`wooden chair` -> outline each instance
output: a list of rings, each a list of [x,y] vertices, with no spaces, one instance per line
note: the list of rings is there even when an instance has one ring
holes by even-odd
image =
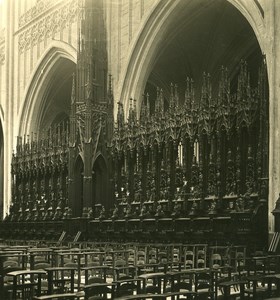
[[[3,248],[0,255],[0,299],[8,296],[7,295],[7,294],[11,288],[12,284],[12,278],[8,276],[7,275],[7,274],[14,271],[18,271],[22,270],[26,268],[27,254],[26,254],[21,251],[3,251]]]
[[[167,275],[163,272],[157,272],[155,273],[148,273],[140,275],[139,278],[143,280],[143,293],[160,294],[165,292],[166,286]]]
[[[188,292],[189,296],[192,291],[195,295],[195,292],[193,291],[194,275],[194,271],[189,269],[190,270],[176,271],[171,271],[166,273],[168,281],[170,281],[170,286],[167,285],[165,291],[170,293],[179,292]],[[174,294],[171,298],[172,300],[176,298]]]
[[[58,293],[62,293],[69,292],[74,293],[74,276],[76,268],[74,267],[54,267],[50,268],[46,268],[45,271],[47,272],[48,282],[48,294],[50,295],[54,293],[54,292]]]
[[[216,290],[214,278],[214,273],[210,270],[204,269],[206,270],[197,270],[194,272],[195,278],[194,282],[195,284],[195,291],[197,294],[197,298],[199,299],[203,299],[207,298],[214,299],[215,293],[216,295]]]
[[[26,300],[32,299],[33,295],[34,296],[35,291],[38,297],[41,295],[41,276],[45,274],[46,274],[46,272],[42,270],[21,270],[19,271],[14,271],[7,274],[7,276],[9,276],[13,277],[12,295],[12,299],[14,300],[18,299],[18,294],[21,294],[21,299]],[[37,280],[34,280],[34,275],[38,276]]]
[[[141,290],[141,285],[142,279],[140,278],[135,278],[131,279],[127,279],[115,281],[114,282],[116,285],[116,295],[117,297],[131,295],[135,293],[140,294]]]
[[[89,285],[93,283],[105,283],[107,280],[108,270],[111,268],[105,265],[101,265],[99,266],[91,266],[83,267],[82,266],[81,271],[84,272],[85,280],[85,285]]]
[[[92,299],[90,300],[99,299],[108,299],[108,294],[111,295],[111,299],[115,299],[115,287],[116,287],[115,283],[93,283],[95,284],[85,285],[84,288],[84,300],[87,300]]]

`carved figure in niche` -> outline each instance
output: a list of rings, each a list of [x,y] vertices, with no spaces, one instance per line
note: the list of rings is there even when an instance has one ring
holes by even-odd
[[[188,182],[185,177],[184,175],[183,180],[183,185],[181,189],[181,193],[183,197],[184,201],[185,200],[188,193]]]
[[[246,210],[250,211],[253,210],[254,210],[254,201],[251,197],[248,191],[247,194],[246,192],[244,198],[246,199],[244,200],[246,205]]]
[[[112,218],[114,220],[118,218],[118,206],[116,203],[115,205],[111,219]]]
[[[40,205],[43,205],[45,207],[47,201],[45,193],[43,192],[41,195],[40,201]]]
[[[230,212],[235,210],[234,203],[233,201],[230,201],[228,205],[228,211]]]
[[[126,202],[124,203],[130,202],[130,193],[131,192],[127,191],[126,196]]]
[[[208,213],[211,214],[216,214],[217,212],[217,200],[213,199],[211,202]]]
[[[29,207],[27,207],[25,211],[25,221],[30,221],[31,219],[31,213]]]
[[[53,220],[57,220],[61,219],[62,214],[60,205],[58,205],[55,210],[55,213],[53,215]]]
[[[153,186],[150,193],[148,201],[151,202],[155,202],[156,200],[156,190],[154,186]]]
[[[48,198],[50,198],[50,202],[53,204],[55,200],[55,194],[53,188],[50,193],[50,197]]]
[[[83,207],[82,218],[88,218],[88,208],[87,207]]]
[[[105,218],[105,210],[104,206],[102,206],[100,212],[98,219],[100,219],[101,220]]]
[[[125,213],[125,218],[131,218],[132,216],[132,209],[130,204],[128,202],[127,206],[126,215]]]
[[[173,211],[171,215],[173,218],[179,217],[181,213],[181,206],[179,202],[177,201],[176,200],[174,207],[173,206]]]
[[[63,214],[62,219],[67,219],[68,217],[68,213],[69,207],[65,207],[64,210]]]
[[[193,215],[197,214],[198,206],[198,205],[197,201],[193,201],[190,211],[191,212],[188,214]]]
[[[52,220],[54,212],[53,206],[51,205],[47,210],[47,220]]]
[[[126,192],[125,187],[121,187],[119,197],[122,198],[126,195]]]
[[[237,199],[236,202],[236,211],[239,212],[244,212],[245,207],[244,202],[244,201],[243,197],[239,194]]]
[[[93,211],[92,207],[89,207],[88,210],[88,218],[92,219],[93,217]]]
[[[67,212],[67,217],[68,219],[72,218],[72,210],[69,206]]]
[[[22,206],[20,206],[19,211],[18,221],[23,221],[24,218]]]
[[[122,192],[122,204],[128,203],[127,202],[127,193],[126,192]]]
[[[134,201],[137,202],[142,202],[142,190],[140,187],[135,193]]]
[[[175,193],[174,197],[176,200],[180,198],[180,188],[177,187]]]
[[[63,208],[65,205],[65,199],[63,195],[63,192],[60,188],[59,193],[58,199],[60,207]]]
[[[261,180],[260,195],[261,199],[266,199],[267,197],[267,181],[265,180]],[[279,195],[280,197],[280,194]]]
[[[40,221],[42,218],[42,212],[40,204],[38,206],[37,204],[37,209],[35,219],[36,221]]]
[[[148,214],[147,208],[145,204],[144,204],[141,209],[139,217],[141,218],[145,218]]]
[[[31,212],[31,216],[30,220],[36,221],[38,216],[38,206],[36,202]]]
[[[162,207],[161,203],[158,203],[156,210],[155,217],[159,217],[158,218],[166,216],[165,215],[165,214]]]
[[[119,194],[116,190],[115,192],[115,199],[118,200],[119,198]]]

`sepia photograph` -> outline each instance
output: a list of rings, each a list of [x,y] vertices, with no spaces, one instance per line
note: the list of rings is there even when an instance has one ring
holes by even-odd
[[[280,105],[280,0],[0,0],[0,300],[114,299],[118,300],[189,299],[205,300],[280,299]]]

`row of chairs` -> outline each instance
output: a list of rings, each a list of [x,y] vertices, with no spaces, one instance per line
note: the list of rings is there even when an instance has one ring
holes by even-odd
[[[118,283],[122,280],[129,280],[140,279],[142,283],[141,293],[143,294],[144,288],[151,280],[151,278],[145,279],[146,274],[161,274],[163,282],[177,282],[183,285],[188,284],[190,293],[196,293],[198,289],[201,285],[196,284],[202,276],[209,277],[203,279],[208,288],[206,290],[210,291],[210,295],[214,293],[214,298],[218,293],[218,287],[227,291],[226,283],[231,286],[230,282],[234,282],[238,279],[236,285],[240,285],[241,280],[246,283],[248,282],[244,272],[250,270],[267,275],[267,269],[272,270],[271,259],[269,267],[263,256],[258,259],[244,259],[243,254],[241,260],[238,260],[239,266],[236,270],[229,263],[228,252],[222,247],[209,247],[205,250],[206,245],[194,245],[198,248],[191,248],[202,256],[201,258],[209,262],[209,266],[200,268],[197,266],[194,268],[181,263],[181,253],[188,254],[196,258],[196,254],[187,252],[192,252],[189,247],[191,245],[186,245],[181,248],[176,245],[173,245],[172,257],[168,252],[168,246],[160,245],[109,245],[95,245],[95,248],[87,246],[86,248],[53,247],[49,248],[30,248],[23,246],[3,247],[0,255],[3,267],[7,273],[17,272],[21,272],[26,269],[34,271],[39,271],[44,270],[45,274],[42,274],[43,281],[47,286],[42,285],[41,289],[43,293],[51,293],[48,286],[51,281],[48,275],[52,268],[57,268],[65,278],[73,278],[75,297],[77,297],[76,291],[83,291],[88,294],[87,289],[92,291],[91,285],[95,285],[94,290],[96,291],[98,283],[104,285],[115,283],[110,288],[106,286],[106,290],[118,295],[120,289]],[[17,260],[17,265],[20,269],[12,270],[7,268],[13,266],[7,265]],[[161,292],[167,290],[165,283],[164,283]],[[179,274],[181,274],[184,282],[179,281]],[[210,257],[205,259],[207,253],[212,253]],[[177,261],[174,261],[175,254],[178,253]],[[168,292],[179,292],[173,288]],[[70,268],[68,270],[64,269],[62,272],[59,268]],[[144,256],[143,260],[139,259],[142,254]],[[62,292],[70,292],[63,288]],[[254,263],[250,265],[248,261],[253,261]],[[188,296],[194,298],[194,294]],[[37,277],[33,274],[38,283]],[[30,279],[33,275],[29,274]],[[203,274],[198,276],[199,272]],[[39,297],[48,297],[46,295]],[[136,261],[134,257],[138,257]],[[246,269],[249,265],[250,269]],[[269,283],[273,284],[273,280]],[[178,252],[174,251],[176,248]],[[71,276],[72,271],[74,275]]]

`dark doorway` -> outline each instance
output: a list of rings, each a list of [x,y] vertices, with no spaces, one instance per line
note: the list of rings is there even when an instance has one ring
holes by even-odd
[[[97,159],[95,161],[93,167],[93,173],[92,177],[93,181],[92,187],[93,205],[96,204],[101,204],[107,209],[109,208],[110,204],[108,200],[109,190],[109,180],[107,166],[104,157],[100,154]]]
[[[75,196],[73,206],[73,215],[74,217],[78,217],[82,215],[83,205],[83,177],[84,165],[81,156],[78,156],[75,166],[74,182],[75,186]]]

